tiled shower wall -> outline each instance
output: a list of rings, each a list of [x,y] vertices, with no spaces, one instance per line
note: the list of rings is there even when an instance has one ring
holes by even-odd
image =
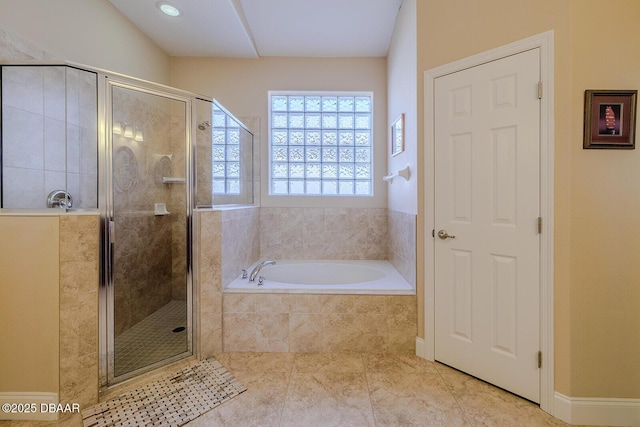
[[[116,240],[114,258],[114,280],[119,286],[114,294],[115,302],[115,317],[114,332],[117,336],[131,327],[172,300],[171,275],[171,224],[169,216],[155,217],[151,211],[125,212],[117,218]],[[148,257],[149,249],[153,250],[154,256]]]
[[[97,208],[97,78],[95,73],[62,66],[5,66],[2,73],[3,185],[2,199],[4,208],[47,208],[47,195],[55,190],[65,190],[72,195],[74,208]]]
[[[185,177],[184,156],[184,118],[180,120],[172,115],[166,101],[152,96],[141,96],[132,91],[117,88],[113,95],[114,123],[126,122],[144,132],[144,142],[136,141],[121,134],[114,134],[114,201],[116,232],[114,280],[118,283],[115,294],[115,334],[120,334],[172,300],[186,300],[185,279],[186,275],[185,200],[185,184],[163,184],[163,177]],[[170,215],[154,215],[154,203],[165,202]],[[149,258],[150,249],[155,256]]]
[[[95,404],[98,400],[98,365],[99,361],[98,334],[98,306],[99,256],[99,215],[76,215],[62,214],[60,218],[60,365],[59,377],[60,381],[59,402],[78,402],[82,408]]]
[[[29,43],[12,33],[0,28],[0,61],[7,62],[16,62],[16,63],[34,60],[46,60],[50,61],[54,59],[52,56],[43,50]]]

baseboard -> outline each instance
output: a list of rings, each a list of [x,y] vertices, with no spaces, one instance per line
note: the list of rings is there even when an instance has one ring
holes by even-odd
[[[0,410],[0,420],[40,420],[44,421],[57,420],[58,418],[57,406],[58,402],[58,393],[36,392],[0,392],[0,403],[2,406]]]
[[[579,398],[569,397],[557,392],[554,394],[554,416],[570,424],[587,425],[628,426],[640,426],[640,399],[612,398]]]
[[[417,356],[426,359],[425,344],[425,343],[424,339],[420,337],[416,337],[415,348],[416,357]]]
[[[570,424],[597,426],[621,426],[640,427],[640,399],[616,398],[579,398],[569,397],[555,391],[554,397],[553,416]],[[416,356],[426,359],[426,350],[424,338],[416,337]]]

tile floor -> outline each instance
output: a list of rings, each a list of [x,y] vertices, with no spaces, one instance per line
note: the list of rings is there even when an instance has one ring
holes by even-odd
[[[445,426],[566,426],[563,422],[548,415],[532,403],[441,364],[429,362],[411,355],[344,353],[227,353],[218,358],[249,390],[242,395],[189,423],[188,427],[207,426]]]
[[[115,367],[116,375],[121,375],[156,362],[187,351],[187,339],[186,330],[178,332],[172,332],[177,327],[186,327],[186,302],[174,300],[154,312],[115,338]]]
[[[538,426],[567,426],[563,422],[548,415],[536,405],[439,363],[432,363],[411,355],[355,353],[226,353],[217,358],[248,390],[230,401],[204,414],[186,425],[190,427],[215,426],[293,426],[297,427],[342,426],[505,426],[511,427]],[[81,419],[75,418],[57,423],[41,424],[49,426],[82,426]],[[21,426],[34,424],[12,424]]]

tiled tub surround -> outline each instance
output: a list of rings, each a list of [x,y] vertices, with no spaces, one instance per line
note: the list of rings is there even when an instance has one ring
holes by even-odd
[[[223,285],[234,279],[243,268],[255,262],[259,256],[259,208],[255,207],[230,209],[210,209],[196,210],[194,217],[196,221],[197,243],[196,300],[195,298],[197,326],[200,339],[195,341],[199,347],[196,351],[200,358],[207,358],[222,353],[223,348],[222,339],[223,324],[222,317]]]
[[[200,244],[198,249],[199,257],[200,335],[203,339],[200,345],[201,357],[208,357],[224,351],[341,351],[414,352],[417,327],[416,296],[359,295],[225,294],[221,290],[240,274],[241,270],[261,259],[387,259],[389,217],[386,209],[370,208],[253,208],[198,211]],[[416,246],[414,235],[401,219],[402,239],[408,239],[408,246]]]
[[[416,288],[416,215],[390,210],[388,210],[388,260],[405,279],[406,281]]]
[[[409,283],[415,288],[416,284],[416,215],[382,208],[287,208],[261,207],[260,212],[260,259],[301,259],[388,260],[405,279]]]
[[[416,295],[346,295],[225,293],[223,303],[224,352],[359,352],[414,353],[417,327]]]
[[[260,212],[260,257],[280,259],[359,259],[384,260],[388,258],[388,217],[386,208],[287,208],[261,207]]]

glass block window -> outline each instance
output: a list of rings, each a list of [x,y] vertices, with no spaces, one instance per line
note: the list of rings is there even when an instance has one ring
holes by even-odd
[[[309,94],[269,92],[270,119],[269,125],[270,139],[270,195],[291,195],[372,196],[372,149],[373,105],[371,93],[333,93]]]
[[[213,194],[240,194],[240,126],[232,117],[219,108],[214,104],[213,108],[212,125],[212,157]]]

